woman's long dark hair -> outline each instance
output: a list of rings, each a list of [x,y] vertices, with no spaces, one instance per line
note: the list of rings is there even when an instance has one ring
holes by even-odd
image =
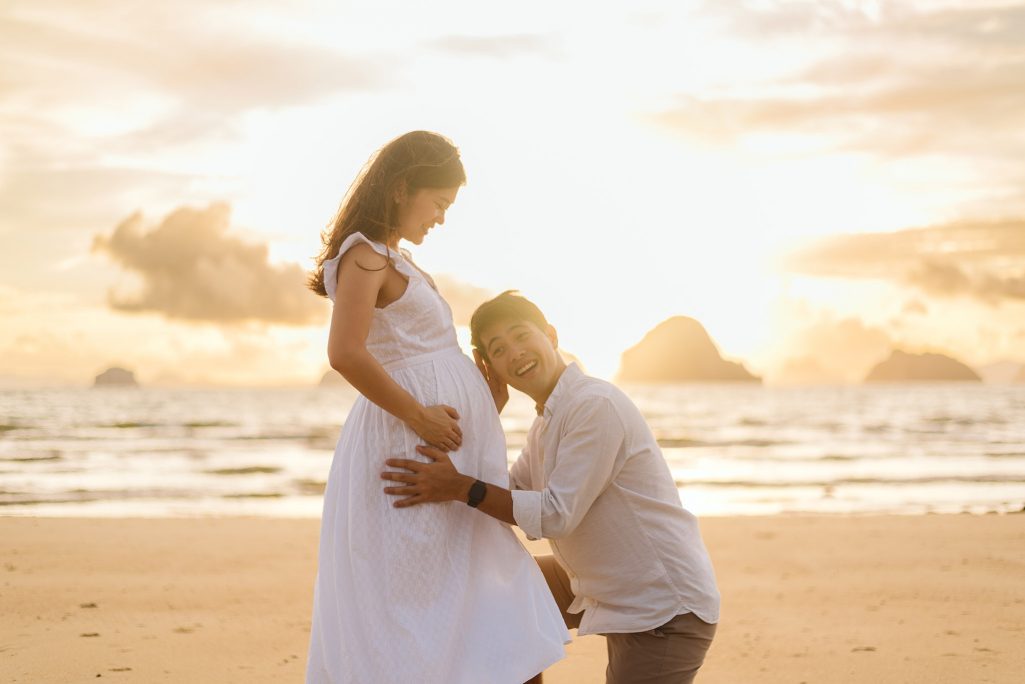
[[[467,181],[457,147],[445,137],[433,132],[413,131],[392,140],[372,156],[350,187],[343,200],[336,215],[322,235],[323,249],[316,258],[316,268],[309,276],[307,284],[318,295],[327,296],[324,281],[323,263],[336,255],[341,243],[352,233],[361,232],[372,240],[387,244],[396,227],[397,194],[402,187],[409,195],[423,188],[445,188],[462,186]]]

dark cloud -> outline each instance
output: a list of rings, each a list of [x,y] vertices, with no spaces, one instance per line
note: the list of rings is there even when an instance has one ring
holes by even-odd
[[[253,321],[291,325],[322,324],[327,310],[325,304],[305,288],[305,272],[297,264],[275,265],[269,263],[266,245],[248,243],[228,234],[230,209],[226,204],[215,204],[203,209],[180,208],[171,213],[154,230],[145,230],[142,215],[136,214],[123,221],[109,236],[97,235],[94,241],[94,249],[105,253],[142,280],[142,292],[129,296],[110,294],[110,305],[118,311],[159,312],[168,318],[229,323]]]
[[[480,304],[494,296],[492,292],[486,289],[474,286],[448,275],[443,274],[433,277],[440,293],[452,308],[455,324],[468,326],[473,313]]]
[[[1025,300],[1025,220],[988,223],[959,223],[894,232],[836,236],[822,240],[789,256],[783,265],[790,270],[816,276],[884,279],[911,285],[930,295],[944,297],[967,296],[994,305],[1006,299]]]

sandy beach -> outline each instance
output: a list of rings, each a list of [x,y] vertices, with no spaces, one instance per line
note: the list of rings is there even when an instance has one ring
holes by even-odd
[[[1025,515],[951,516],[707,518],[702,529],[715,563],[723,596],[723,621],[699,681],[708,683],[777,682],[1019,682],[1025,669]],[[302,682],[319,523],[314,520],[248,519],[82,519],[0,518],[0,681],[33,683],[94,681],[153,682]],[[548,683],[603,682],[605,655],[602,637],[577,638],[566,659],[546,673]],[[545,552],[544,544],[530,543],[532,552]]]

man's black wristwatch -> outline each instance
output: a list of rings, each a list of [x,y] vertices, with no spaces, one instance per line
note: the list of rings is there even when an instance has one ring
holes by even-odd
[[[470,487],[467,503],[470,507],[475,508],[484,500],[487,491],[485,482],[477,479]]]

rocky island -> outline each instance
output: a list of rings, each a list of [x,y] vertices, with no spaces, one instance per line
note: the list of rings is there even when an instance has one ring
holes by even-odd
[[[865,382],[905,382],[928,381],[952,381],[981,382],[980,376],[971,368],[965,364],[946,355],[933,353],[915,354],[894,350],[889,357],[872,368],[865,378]]]
[[[318,384],[319,387],[326,388],[344,388],[351,387],[350,383],[338,372],[332,369],[328,369],[322,376]]]
[[[639,343],[622,354],[617,380],[623,382],[660,383],[677,382],[715,382],[726,381],[761,382],[760,378],[751,374],[741,364],[723,359],[717,347],[700,323],[690,317],[676,316],[664,321],[647,333]]]
[[[138,387],[139,385],[132,371],[118,367],[112,367],[107,369],[95,377],[93,387]]]

